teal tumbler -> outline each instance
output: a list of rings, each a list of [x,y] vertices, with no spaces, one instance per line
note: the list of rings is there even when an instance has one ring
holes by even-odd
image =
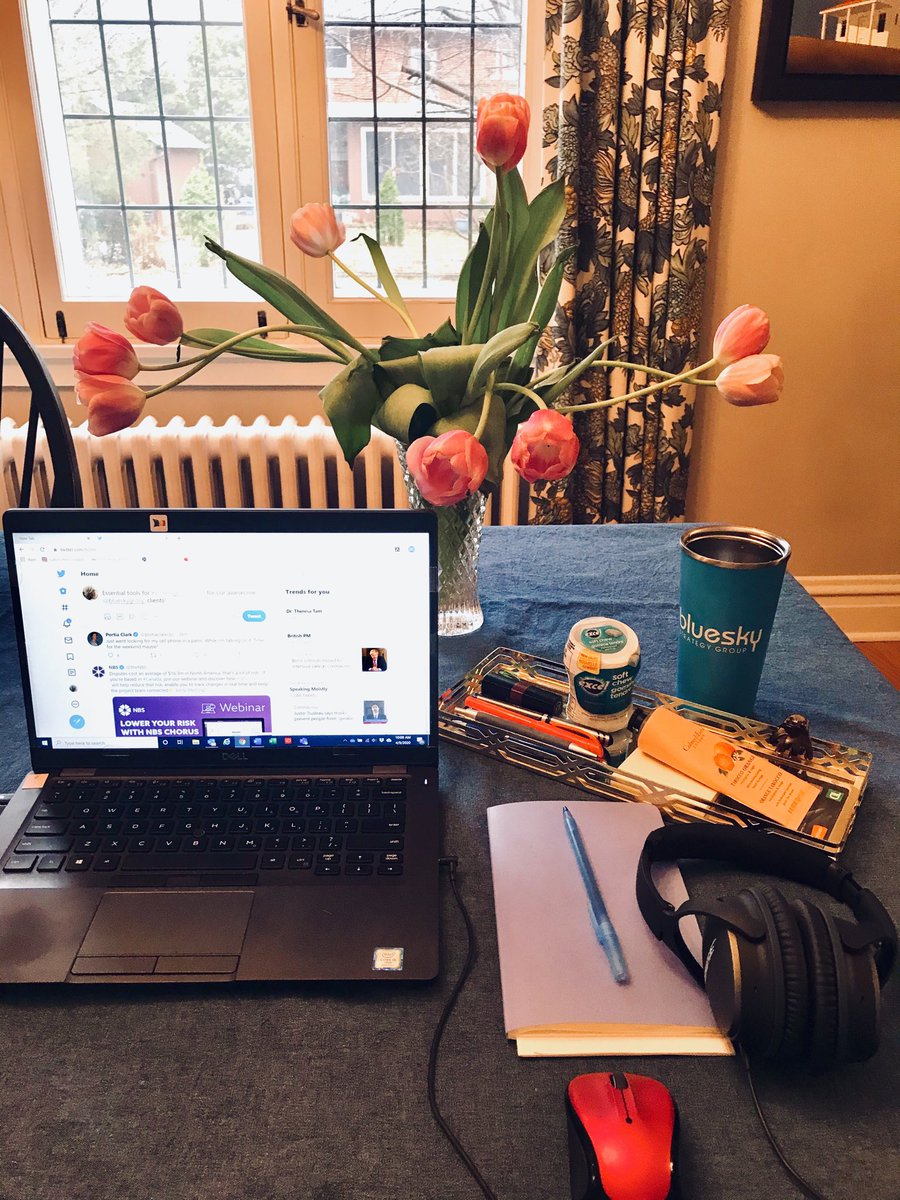
[[[758,529],[733,526],[705,526],[687,530],[680,539],[681,554],[679,623],[680,629],[676,696],[727,712],[751,716],[791,547],[784,539]]]

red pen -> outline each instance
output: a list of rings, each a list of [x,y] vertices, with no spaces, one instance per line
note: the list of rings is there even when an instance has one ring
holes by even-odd
[[[604,751],[600,744],[586,736],[569,729],[557,728],[551,723],[513,711],[506,707],[477,696],[468,696],[464,702],[464,707],[493,716],[513,726],[517,726],[545,735],[566,746],[580,749],[600,759],[604,758]]]

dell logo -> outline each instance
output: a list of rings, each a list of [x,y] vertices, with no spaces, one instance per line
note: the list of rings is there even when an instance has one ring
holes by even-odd
[[[229,752],[222,752],[220,758],[221,756],[222,761],[247,761],[248,757],[246,753],[239,751],[231,751]]]

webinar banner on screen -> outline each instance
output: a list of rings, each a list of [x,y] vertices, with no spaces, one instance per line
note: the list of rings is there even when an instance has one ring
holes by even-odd
[[[121,737],[144,737],[148,736],[197,738],[265,733],[271,730],[271,704],[269,696],[168,696],[164,697],[123,696],[112,699],[117,735]]]

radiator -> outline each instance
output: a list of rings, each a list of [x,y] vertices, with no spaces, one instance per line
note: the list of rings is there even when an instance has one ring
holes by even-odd
[[[189,425],[179,416],[160,426],[152,416],[114,435],[98,438],[88,435],[86,423],[71,429],[87,507],[200,507],[403,508],[409,507],[393,439],[376,431],[352,469],[346,464],[334,433],[321,417],[313,416],[306,425],[289,416],[276,425],[263,416],[246,425],[235,415],[217,426],[208,415]],[[18,506],[27,427],[5,417],[0,423],[0,507]],[[493,524],[526,524],[530,507],[530,489],[506,461],[500,489],[490,499],[486,520]],[[37,439],[32,505],[47,506],[52,484],[52,468],[42,430]]]

